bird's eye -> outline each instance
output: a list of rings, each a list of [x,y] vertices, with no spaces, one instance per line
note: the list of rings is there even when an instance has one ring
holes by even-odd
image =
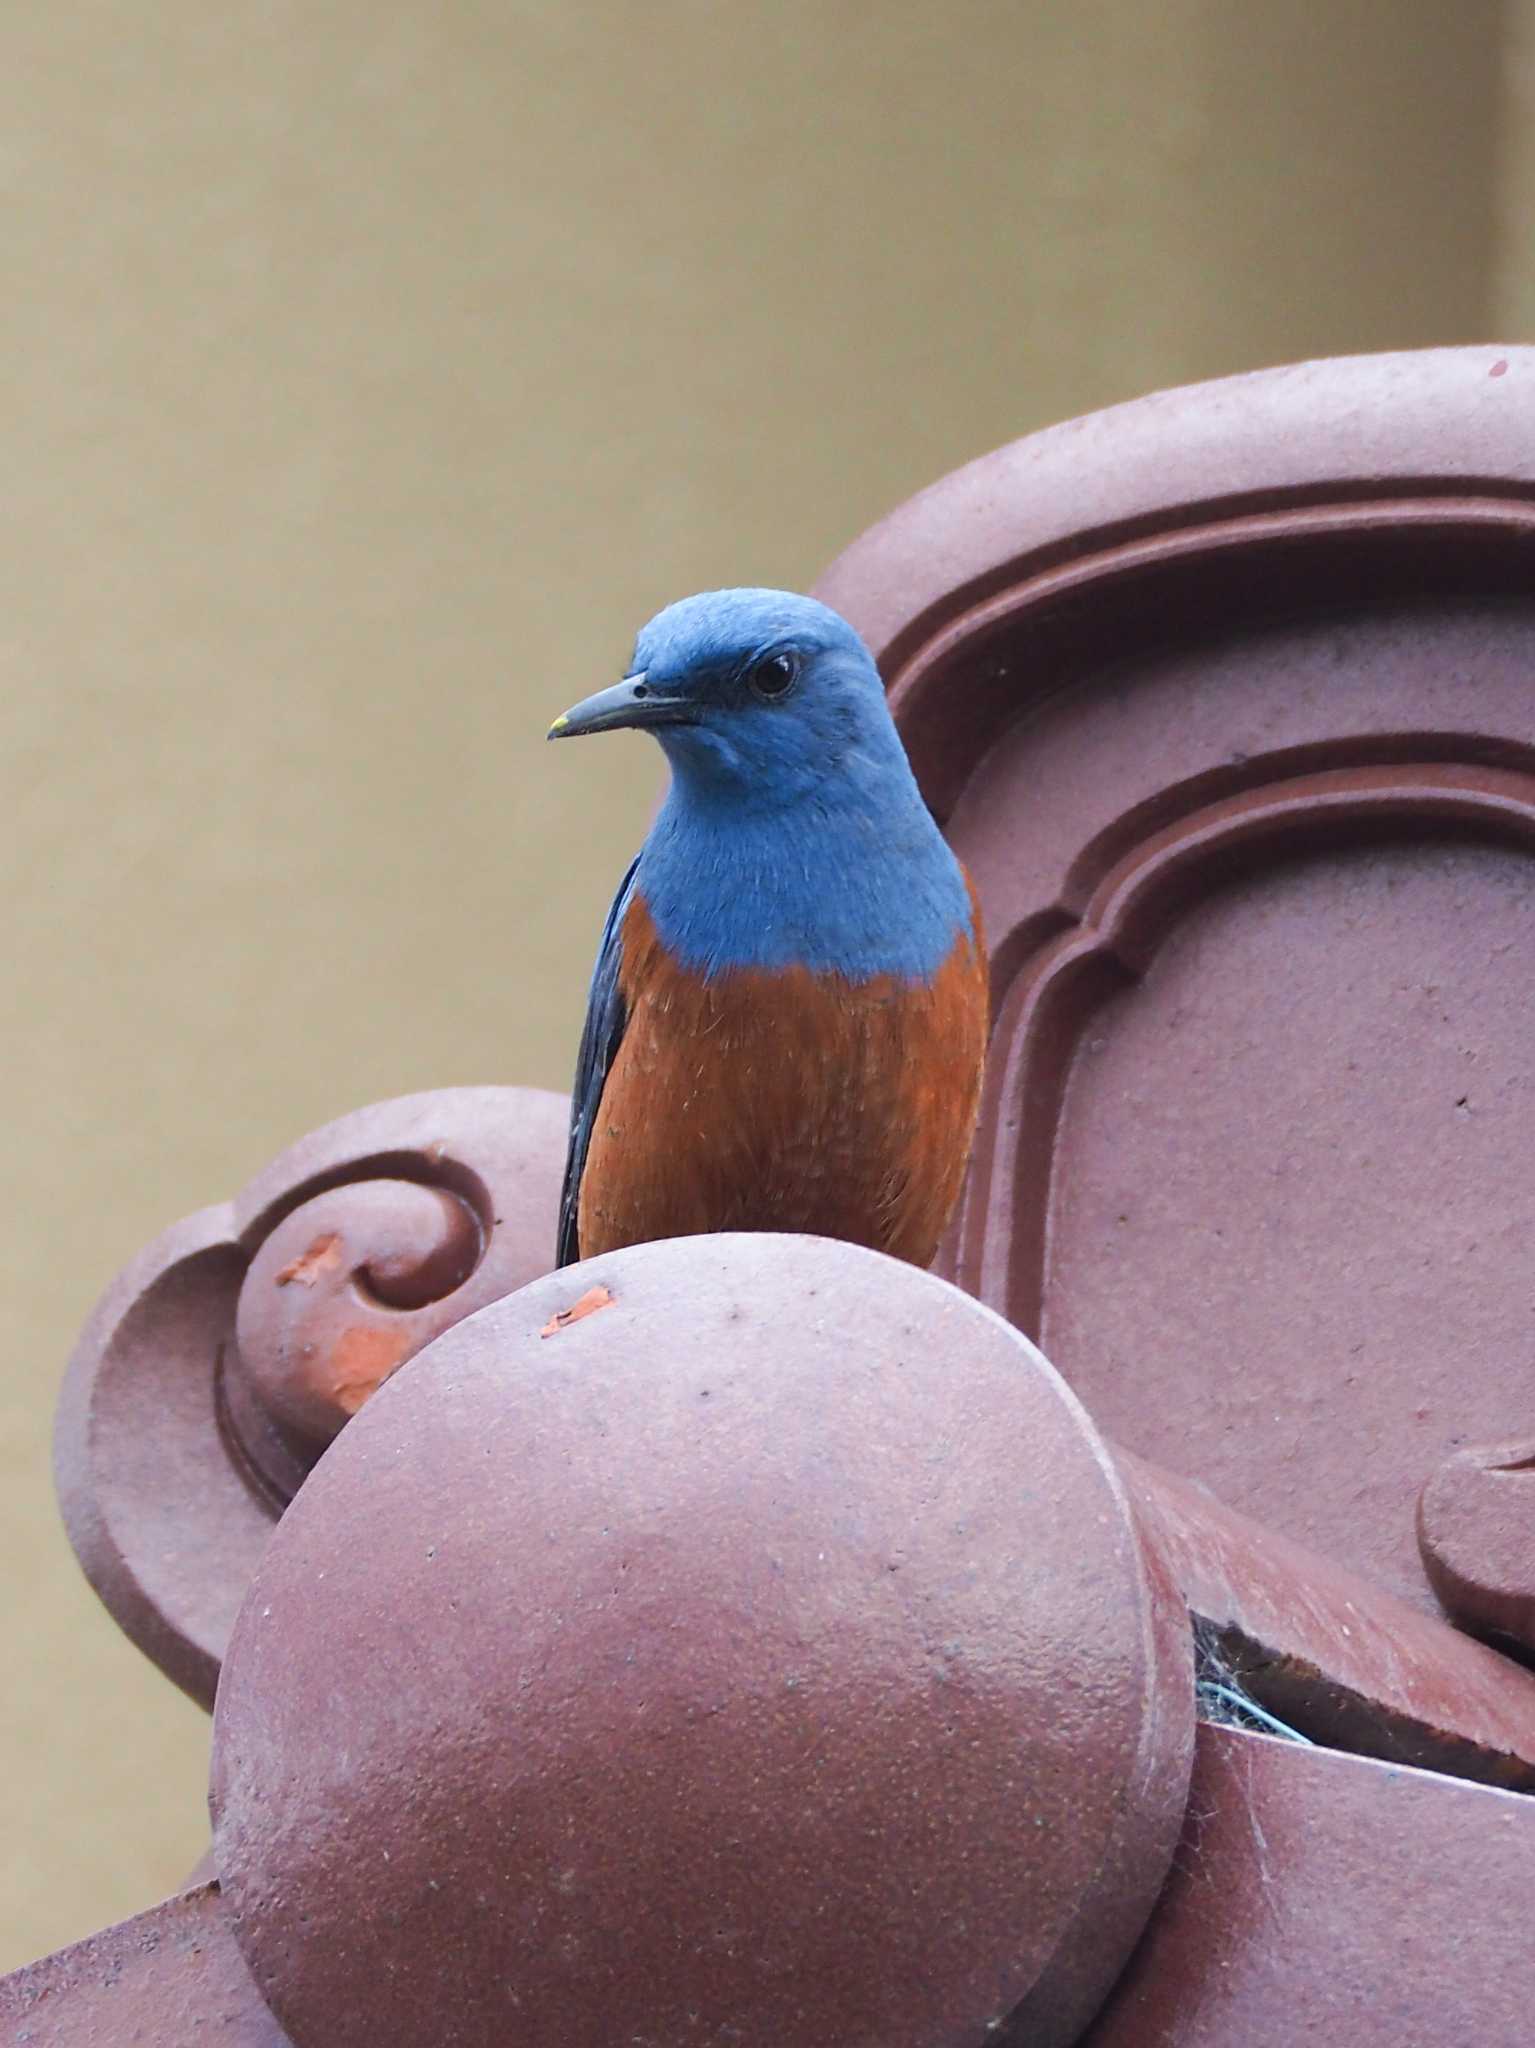
[[[792,653],[781,651],[754,663],[748,671],[746,680],[753,694],[764,702],[780,701],[790,693],[799,679],[799,663]]]

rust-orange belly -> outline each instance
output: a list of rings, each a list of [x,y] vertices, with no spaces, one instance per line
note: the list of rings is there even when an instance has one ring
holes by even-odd
[[[644,904],[636,899],[625,916],[620,983],[629,1016],[595,1119],[578,1201],[581,1256],[658,1238],[731,1229],[803,1231],[860,1242],[924,1266],[931,1260],[958,1194],[976,1120],[987,1025],[987,979],[977,915],[975,939],[964,933],[930,985],[906,986],[886,977],[859,984],[803,970],[737,972],[706,983],[681,971],[660,944]]]

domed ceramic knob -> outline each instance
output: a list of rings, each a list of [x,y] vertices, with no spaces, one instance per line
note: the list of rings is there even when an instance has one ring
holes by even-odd
[[[1185,1805],[1193,1727],[1187,1618],[1142,1543],[1111,1462],[1076,1402],[1024,1338],[946,1283],[863,1250],[802,1237],[708,1237],[634,1248],[543,1279],[457,1325],[387,1383],[325,1456],[274,1534],[236,1627],[217,1700],[214,1771],[215,1856],[241,1950],[296,2047],[616,2048],[627,2043],[843,2048],[1072,2040],[1120,1967],[1163,1883]]]

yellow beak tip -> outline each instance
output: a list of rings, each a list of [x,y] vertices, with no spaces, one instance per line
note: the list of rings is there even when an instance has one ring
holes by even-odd
[[[555,737],[566,728],[569,722],[567,716],[562,714],[553,721],[548,729],[548,737]]]

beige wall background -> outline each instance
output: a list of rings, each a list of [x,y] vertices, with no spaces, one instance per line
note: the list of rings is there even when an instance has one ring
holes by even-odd
[[[1512,0],[1505,22],[1498,223],[1494,307],[1499,333],[1522,340],[1535,332],[1535,0]]]
[[[19,1962],[163,1896],[203,1850],[207,1724],[117,1636],[79,1580],[55,1519],[47,1467],[50,1406],[72,1335],[114,1268],[171,1218],[226,1193],[297,1133],[362,1102],[420,1086],[505,1078],[565,1085],[599,921],[660,781],[639,738],[546,756],[547,718],[621,668],[634,628],[664,600],[725,580],[805,584],[846,540],[934,475],[1029,428],[1161,385],[1302,356],[1535,330],[1535,4],[1079,0],[1069,7],[982,0],[564,7],[547,0],[109,5],[85,1],[0,18],[0,690],[7,1125],[0,1387],[0,1967]]]

